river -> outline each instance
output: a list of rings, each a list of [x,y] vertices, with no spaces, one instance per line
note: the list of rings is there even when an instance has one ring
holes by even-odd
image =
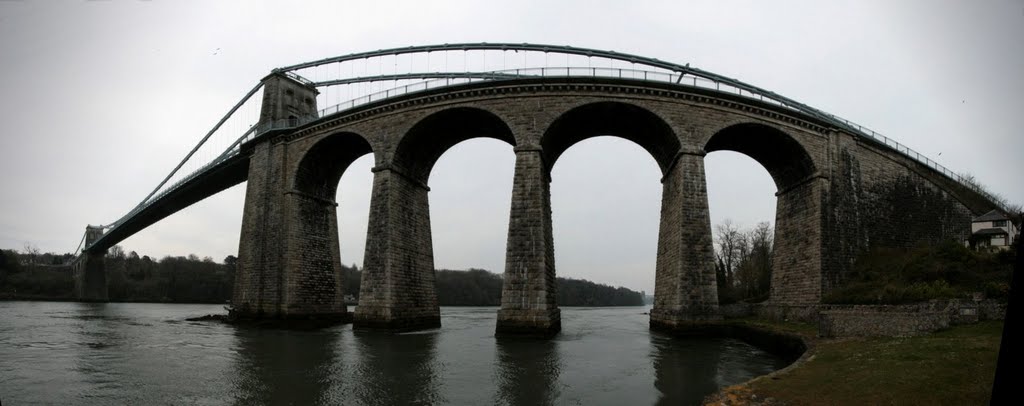
[[[645,307],[562,308],[562,333],[550,340],[496,339],[494,333],[497,307],[442,307],[442,329],[397,335],[353,331],[351,324],[312,331],[272,330],[184,320],[189,317],[225,312],[220,305],[40,302],[0,302],[0,402],[4,405],[55,404],[95,405],[226,404],[350,404],[354,405],[433,404],[478,405],[557,405],[694,404],[719,387],[738,383],[783,367],[785,360],[733,339],[676,339],[649,331]]]

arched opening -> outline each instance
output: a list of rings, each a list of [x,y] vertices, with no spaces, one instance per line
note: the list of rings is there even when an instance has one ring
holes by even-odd
[[[296,292],[296,296],[303,296],[299,301],[312,303],[323,302],[350,302],[355,297],[359,287],[346,284],[346,273],[343,268],[339,236],[338,201],[344,200],[343,191],[339,191],[339,184],[346,171],[361,157],[368,155],[372,157],[372,148],[365,138],[356,133],[335,133],[319,140],[307,150],[299,161],[293,182],[286,208],[295,220],[291,232],[297,244],[289,248],[291,261],[298,264],[289,276],[303,282],[296,285],[301,292]]]
[[[444,153],[433,168],[430,175],[430,214],[435,267],[438,271],[436,283],[440,305],[496,306],[500,304],[502,283],[501,275],[504,271],[513,175],[515,156],[508,144],[491,138],[476,138],[461,142]]]
[[[709,153],[705,158],[706,177],[715,256],[715,269],[719,303],[724,305],[738,302],[755,303],[763,302],[769,295],[771,271],[771,257],[774,241],[774,234],[777,187],[767,170],[758,162],[744,154],[724,150]]]
[[[549,171],[561,155],[571,146],[588,138],[605,135],[612,135],[632,141],[647,151],[655,159],[663,174],[668,170],[680,149],[680,142],[668,124],[654,113],[634,105],[618,102],[597,102],[575,108],[565,113],[555,120],[541,139],[541,146],[544,152],[544,160]]]
[[[614,287],[624,287],[631,290],[653,298],[654,293],[660,206],[662,187],[659,181],[661,173],[657,163],[648,152],[633,142],[615,136],[599,136],[579,142],[564,152],[552,172],[551,201],[553,217],[553,239],[556,247],[555,258],[559,277],[585,280]],[[573,292],[559,291],[560,305],[580,305],[587,302],[578,296],[588,293],[581,290]],[[627,298],[595,297],[602,305],[619,304],[634,304]]]
[[[373,154],[366,154],[352,162],[341,177],[336,194],[338,225],[338,235],[343,275],[345,279],[344,286],[346,304],[353,304],[358,301],[359,295],[361,271],[363,268],[367,234],[368,218],[373,180],[373,174],[372,169],[375,163]]]
[[[421,120],[404,135],[395,150],[394,165],[412,179],[426,185],[434,164],[446,151],[462,141],[480,137],[491,138],[503,141],[514,147],[516,142],[511,130],[499,117],[485,110],[466,107],[457,107],[432,114]]]
[[[295,173],[294,186],[296,191],[312,196],[323,199],[333,200],[338,189],[339,182],[348,167],[360,157],[373,152],[369,143],[360,135],[353,133],[337,133],[324,138],[308,149],[302,158]]]
[[[668,124],[651,111],[630,104],[617,102],[600,102],[577,107],[567,112],[554,121],[541,140],[545,165],[551,176],[551,199],[556,258],[561,276],[589,279],[594,282],[624,287],[650,295],[657,295],[656,279],[661,278],[658,274],[660,226],[659,205],[662,188],[658,181],[669,171],[680,150],[680,141]],[[555,165],[563,156],[568,159],[565,164]],[[570,298],[560,295],[563,302],[571,303]]]
[[[820,250],[821,229],[819,203],[821,191],[816,189],[816,165],[804,147],[789,134],[765,124],[746,123],[729,126],[713,134],[705,144],[709,199],[714,228],[716,281],[721,304],[741,301],[752,302],[799,303],[816,301],[820,296],[821,281]],[[767,194],[774,193],[775,200]],[[730,151],[736,154],[716,151]]]
[[[478,108],[458,107],[436,112],[420,120],[407,131],[397,145],[391,163],[375,168],[373,200],[370,214],[368,239],[359,306],[355,314],[357,326],[407,330],[437,327],[441,324],[437,297],[432,228],[428,192],[431,173],[440,156],[457,144],[470,139],[483,137],[496,139],[515,146],[515,138],[506,124],[494,114]],[[463,168],[462,177],[473,176],[472,169]]]
[[[814,163],[802,145],[791,136],[775,128],[763,124],[749,123],[731,125],[717,132],[705,143],[704,151],[708,153],[724,150],[737,152],[748,156],[762,165],[769,173],[780,191],[795,186],[811,177],[816,171]]]

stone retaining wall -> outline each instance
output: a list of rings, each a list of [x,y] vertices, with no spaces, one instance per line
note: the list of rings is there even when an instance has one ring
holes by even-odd
[[[974,323],[985,320],[1002,320],[1005,316],[1005,305],[994,300],[983,300],[948,299],[901,305],[817,305],[795,306],[764,304],[737,303],[720,306],[721,314],[727,319],[753,316],[779,321],[798,321],[818,323],[820,337],[868,336],[912,336],[931,332],[954,325]]]
[[[887,309],[882,306],[874,308],[867,308],[843,310],[828,310],[822,311],[819,317],[819,336],[831,338],[835,337],[868,336],[905,337],[925,334],[949,327],[951,319],[947,313],[935,311],[922,311],[912,312]]]

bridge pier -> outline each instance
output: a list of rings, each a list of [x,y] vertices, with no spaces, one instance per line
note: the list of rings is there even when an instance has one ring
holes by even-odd
[[[239,251],[239,257],[232,300],[232,315],[244,318],[277,318],[282,319],[339,318],[348,313],[344,302],[343,277],[340,264],[336,209],[333,193],[328,196],[311,191],[298,189],[288,163],[288,144],[266,141],[254,146],[250,159]],[[264,97],[260,124],[287,122],[290,118],[316,116],[315,98],[317,91],[312,85],[300,82],[283,74],[274,73],[264,78]]]
[[[790,306],[819,305],[822,297],[823,257],[823,247],[824,241],[822,216],[825,197],[829,181],[821,176],[813,176],[777,193],[777,208],[770,294],[770,303]]]
[[[106,249],[102,252],[98,253],[83,252],[73,265],[75,288],[75,296],[77,300],[85,302],[108,302],[108,288],[105,273],[105,261]]]
[[[244,318],[340,318],[347,312],[343,296],[343,276],[341,271],[336,214],[336,203],[332,200],[285,188],[280,174],[284,163],[284,146],[265,143],[256,147],[251,159],[239,251],[239,257],[232,302],[232,315]]]
[[[108,287],[105,272],[105,257],[107,250],[99,252],[82,251],[72,265],[75,288],[75,298],[80,301],[93,302],[108,302]],[[89,247],[103,236],[103,226],[87,226],[85,237],[84,246]]]
[[[701,152],[681,152],[663,179],[663,190],[656,265],[655,298],[650,317],[650,329],[672,331],[697,323],[722,320],[718,307],[712,239],[703,159],[705,154]]]
[[[551,216],[550,181],[539,149],[517,149],[506,253],[506,261],[501,303],[497,321],[496,335],[553,335],[561,330],[560,313],[556,301],[556,281]]]
[[[428,198],[428,187],[392,167],[378,167],[373,169],[374,176],[359,304],[355,311],[354,320],[355,328],[376,329],[391,331],[410,331],[440,327],[440,312],[436,294]]]

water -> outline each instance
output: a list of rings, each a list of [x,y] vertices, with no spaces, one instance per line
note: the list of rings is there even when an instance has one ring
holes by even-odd
[[[401,335],[356,332],[348,325],[313,331],[268,330],[230,326],[212,322],[187,322],[184,318],[225,311],[219,305],[145,304],[95,304],[48,302],[0,302],[0,402],[9,405],[46,404],[108,405],[113,404],[296,404],[389,405],[393,404],[544,405],[694,404],[721,386],[738,383],[783,367],[785,361],[734,339],[679,340],[648,331],[647,308],[562,308],[563,333],[551,340],[496,339],[493,335],[497,308],[442,308],[442,329]]]

